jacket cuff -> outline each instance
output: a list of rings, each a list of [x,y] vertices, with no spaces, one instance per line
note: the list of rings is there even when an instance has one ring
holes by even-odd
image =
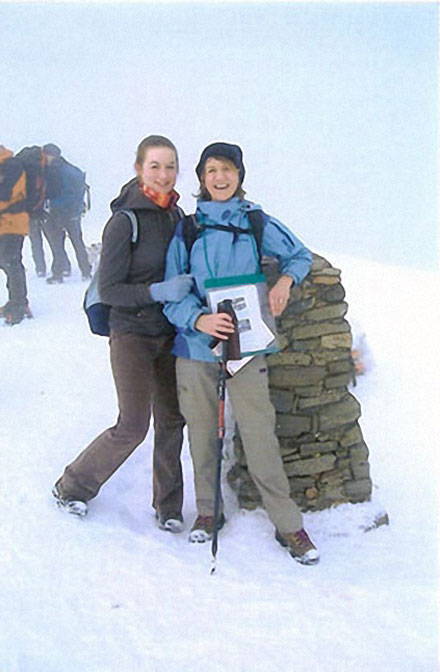
[[[195,327],[195,324],[200,316],[202,315],[209,314],[208,310],[202,308],[196,312],[190,317],[189,322],[189,327],[194,331],[198,333],[202,333]]]

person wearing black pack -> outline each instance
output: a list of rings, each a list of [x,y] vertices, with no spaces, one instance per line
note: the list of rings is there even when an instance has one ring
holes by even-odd
[[[50,284],[58,284],[63,282],[63,278],[70,267],[70,262],[65,250],[64,243],[67,234],[72,244],[83,280],[91,279],[91,266],[83,239],[81,225],[81,217],[83,212],[85,189],[86,189],[85,174],[77,167],[70,163],[61,156],[61,151],[57,145],[50,143],[43,146],[43,151],[46,163],[45,173],[46,189],[46,202],[48,206],[47,220],[45,225],[48,232],[53,256],[52,275],[46,280]]]
[[[29,215],[29,238],[37,277],[46,277],[46,264],[43,240],[43,233],[48,242],[53,254],[53,247],[50,234],[46,227],[47,219],[47,214],[45,210],[46,198],[46,178],[45,171],[47,164],[46,156],[41,146],[29,146],[21,149],[15,156],[21,162],[26,174],[27,208]],[[70,275],[70,262],[65,254],[65,263],[63,269],[63,275]],[[64,249],[65,233],[62,244]]]
[[[226,312],[211,313],[207,305],[205,281],[242,276],[254,276],[261,272],[260,256],[277,257],[281,275],[269,293],[269,307],[274,316],[280,315],[286,307],[292,285],[301,283],[311,267],[311,254],[289,229],[273,217],[261,212],[261,208],[246,199],[242,184],[245,174],[241,148],[236,145],[217,141],[204,149],[196,169],[200,184],[200,189],[192,239],[188,234],[189,218],[182,220],[170,245],[167,257],[166,279],[170,280],[186,271],[194,277],[194,290],[179,302],[165,304],[164,313],[177,329],[174,352],[177,357],[177,374],[180,408],[187,422],[193,463],[197,510],[198,514],[190,533],[190,542],[206,542],[212,538],[214,527],[214,506],[215,500],[219,364],[211,349],[213,339],[227,340],[234,331],[233,318]],[[243,445],[249,471],[260,493],[267,512],[276,529],[276,539],[287,548],[295,559],[304,564],[315,564],[319,558],[318,552],[304,529],[301,512],[290,496],[289,482],[285,473],[275,432],[275,412],[269,397],[267,366],[264,355],[256,355],[225,382]],[[257,210],[263,222],[262,232],[256,233]],[[220,499],[219,529],[225,521]]]
[[[163,301],[180,301],[190,290],[193,281],[187,274],[164,282],[166,252],[182,212],[177,206],[178,195],[174,189],[178,168],[177,151],[171,141],[162,136],[148,136],[139,144],[135,165],[137,176],[122,187],[120,194],[111,204],[112,215],[103,232],[101,257],[99,267],[99,292],[103,301],[110,306],[110,359],[118,398],[119,416],[116,425],[104,431],[67,467],[52,491],[61,507],[72,513],[83,515],[87,512],[87,502],[98,494],[100,488],[144,439],[149,428],[151,415],[154,419],[153,487],[153,503],[159,528],[176,533],[183,529],[182,507],[183,495],[183,479],[180,459],[184,422],[178,406],[175,373],[175,359],[171,352],[175,331],[162,312]],[[133,210],[138,220],[137,242],[132,244],[132,226],[126,210]]]
[[[0,269],[5,272],[8,292],[8,302],[0,308],[0,314],[5,320],[6,324],[13,325],[20,323],[26,315],[31,316],[28,306],[26,276],[22,260],[22,250],[25,236],[29,230],[29,218],[26,205],[26,176],[20,161],[13,156],[13,152],[0,144]]]

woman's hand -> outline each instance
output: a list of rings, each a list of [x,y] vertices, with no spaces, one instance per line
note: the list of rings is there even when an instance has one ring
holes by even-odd
[[[206,333],[222,340],[227,340],[232,333],[234,333],[234,327],[231,316],[226,313],[216,313],[212,314],[202,314],[197,320],[195,324],[195,328],[200,331]]]
[[[290,291],[293,280],[290,276],[284,275],[283,274],[269,292],[269,304],[272,315],[277,316],[281,315],[287,304],[290,295]]]
[[[150,295],[153,300],[161,303],[170,302],[180,302],[191,291],[193,284],[193,276],[191,275],[183,274],[175,276],[169,280],[151,284],[149,288]]]

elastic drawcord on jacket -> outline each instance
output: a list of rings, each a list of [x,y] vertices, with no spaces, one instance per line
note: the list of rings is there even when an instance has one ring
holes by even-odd
[[[207,244],[205,235],[205,231],[210,228],[209,224],[202,230],[202,234],[204,253],[206,266],[208,270],[211,279],[214,279],[216,277],[213,272],[209,262],[208,255]],[[260,268],[260,262],[255,237],[252,233],[246,235],[250,235],[252,247],[255,259],[259,268]],[[205,224],[211,220],[207,219],[203,213],[199,213],[200,217],[200,224]],[[248,225],[250,224],[249,220],[247,217],[246,213],[242,212],[241,215],[246,217]],[[231,231],[232,235],[233,234],[237,233],[232,230]],[[232,224],[228,220],[227,224]],[[243,234],[245,234],[246,230],[243,230]],[[211,227],[215,230],[215,226]],[[252,230],[250,227],[248,231]]]

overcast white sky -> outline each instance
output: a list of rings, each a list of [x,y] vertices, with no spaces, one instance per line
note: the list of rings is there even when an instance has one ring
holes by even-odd
[[[203,147],[216,139],[237,142],[244,149],[247,195],[284,221],[316,252],[335,250],[384,262],[434,268],[438,263],[436,182],[438,27],[436,4],[283,3],[238,3],[58,4],[0,4],[1,41],[0,48],[0,141],[15,151],[28,144],[58,143],[68,159],[85,169],[92,187],[93,209],[84,222],[85,235],[89,242],[98,238],[108,215],[108,202],[131,175],[136,144],[149,133],[168,134],[179,148],[181,161],[180,189],[183,207],[193,209],[196,185],[194,166]]]

